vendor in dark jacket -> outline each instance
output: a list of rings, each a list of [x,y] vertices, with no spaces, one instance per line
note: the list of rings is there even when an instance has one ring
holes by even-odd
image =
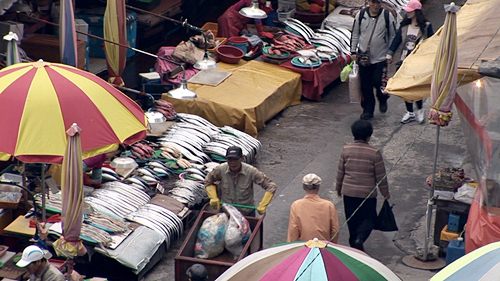
[[[422,11],[422,4],[417,0],[410,0],[405,8],[406,14],[402,21],[390,46],[386,56],[388,63],[392,63],[393,55],[403,42],[400,60],[395,64],[399,68],[403,61],[414,49],[420,41],[424,40],[433,35],[433,30],[432,25],[425,17]],[[416,115],[413,110],[413,101],[405,101],[407,111],[401,120],[401,123],[405,124],[415,120],[421,124],[424,120],[423,100],[419,100],[415,102],[418,110]]]

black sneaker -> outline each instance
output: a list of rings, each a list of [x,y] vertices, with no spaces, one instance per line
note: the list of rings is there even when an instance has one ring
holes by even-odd
[[[373,118],[373,114],[367,113],[363,113],[360,115],[360,119],[363,120],[369,120]]]
[[[379,109],[381,113],[386,113],[388,109],[387,102],[387,100],[383,100],[379,101]]]

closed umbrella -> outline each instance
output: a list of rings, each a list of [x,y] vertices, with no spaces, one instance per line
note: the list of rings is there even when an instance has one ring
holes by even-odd
[[[6,66],[8,66],[21,62],[18,48],[17,43],[19,39],[16,33],[12,32],[10,32],[2,38],[7,41],[8,41],[7,45],[6,62]]]
[[[125,0],[108,0],[106,6],[104,17],[104,38],[107,40],[118,43],[122,45],[113,44],[106,41],[105,44],[105,51],[109,76],[109,82],[119,86],[125,85],[121,76],[126,64],[127,48],[121,46],[126,46],[127,46],[126,19]]]
[[[441,39],[437,50],[431,86],[431,99],[432,105],[429,111],[428,119],[431,124],[437,125],[436,130],[436,140],[435,145],[431,188],[429,192],[429,199],[426,212],[426,233],[424,241],[424,248],[423,257],[419,257],[424,261],[435,260],[434,256],[429,255],[429,240],[431,239],[432,199],[434,195],[434,186],[439,144],[440,126],[447,126],[451,119],[452,114],[451,109],[456,94],[457,82],[457,42],[456,13],[459,7],[453,3],[445,6],[446,16],[443,27]]]
[[[62,166],[62,183],[61,187],[62,197],[62,236],[54,242],[54,248],[58,256],[64,256],[70,258],[83,254],[85,250],[81,241],[80,236],[82,220],[83,192],[83,182],[82,159],[80,135],[81,130],[75,122],[67,131],[68,139],[68,143]]]
[[[452,116],[451,110],[456,92],[457,84],[457,39],[456,14],[458,7],[453,3],[444,7],[447,13],[443,27],[443,31],[436,55],[434,70],[431,83],[431,97],[432,105],[429,112],[429,119],[430,123],[440,126],[447,126]]]
[[[24,162],[39,163],[61,163],[66,149],[67,141],[65,132],[73,123],[77,123],[82,129],[81,138],[83,158],[113,151],[122,143],[131,144],[140,140],[146,136],[147,123],[144,113],[138,105],[124,94],[105,81],[90,73],[67,65],[39,61],[30,63],[20,63],[0,70],[0,150],[0,160],[7,160],[14,157]]]
[[[248,256],[231,267],[220,276],[217,280],[276,281],[309,281],[336,280],[351,281],[364,280],[368,281],[389,280],[402,280],[389,269],[386,266],[362,252],[352,248],[315,239],[307,242],[298,242],[290,243],[260,251]]]
[[[460,281],[464,280],[471,281],[488,281],[499,280],[500,276],[500,242],[495,242],[477,249],[462,257],[452,263],[440,271],[429,280],[434,281]]]
[[[77,51],[77,40],[75,24],[73,4],[73,0],[61,0],[60,3],[59,31],[60,37],[60,52],[61,62],[65,64],[77,67],[78,60]]]

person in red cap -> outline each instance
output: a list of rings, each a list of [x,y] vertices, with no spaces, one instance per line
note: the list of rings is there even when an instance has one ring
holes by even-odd
[[[221,205],[221,201],[227,203],[237,204],[235,207],[244,215],[251,216],[255,215],[254,207],[254,196],[253,183],[258,184],[266,191],[256,209],[259,215],[265,214],[267,207],[270,203],[278,186],[262,172],[250,165],[242,162],[243,158],[242,148],[235,146],[230,146],[226,151],[226,156],[227,162],[219,165],[210,172],[206,177],[204,183],[207,193],[210,199],[210,206],[215,209],[219,209]]]
[[[404,60],[414,49],[419,42],[433,35],[433,30],[432,25],[425,17],[422,11],[422,4],[417,0],[410,0],[405,7],[406,14],[402,21],[390,46],[386,56],[388,63],[392,63],[393,55],[402,44],[401,56],[399,60],[396,64],[396,67],[399,68]],[[423,107],[423,100],[418,100],[416,103],[418,111],[415,115],[413,108],[413,101],[405,101],[407,111],[400,121],[403,125],[416,120],[418,123],[422,123],[425,119],[425,115]]]

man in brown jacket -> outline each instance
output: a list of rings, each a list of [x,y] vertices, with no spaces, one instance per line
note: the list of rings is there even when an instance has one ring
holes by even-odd
[[[375,220],[377,216],[376,209],[377,185],[384,198],[389,199],[390,196],[386,176],[384,161],[381,153],[378,149],[368,144],[370,138],[373,132],[373,128],[370,122],[365,120],[358,120],[352,124],[351,129],[354,138],[354,142],[344,146],[339,162],[336,183],[336,188],[338,196],[343,196],[345,215],[346,219],[351,218],[348,222],[349,238],[349,243],[351,247],[364,250],[363,244],[369,236],[374,226]],[[354,213],[359,206],[359,210]],[[361,203],[367,198],[365,202]]]
[[[242,162],[243,156],[241,147],[232,146],[227,149],[226,154],[227,162],[219,165],[206,176],[204,183],[207,193],[210,199],[210,206],[215,209],[219,209],[222,202],[236,204],[238,209],[246,216],[254,216],[255,212],[253,208],[254,204],[254,195],[253,184],[259,184],[265,191],[260,203],[255,208],[259,215],[264,215],[268,206],[272,199],[278,186],[262,172],[250,165]]]

